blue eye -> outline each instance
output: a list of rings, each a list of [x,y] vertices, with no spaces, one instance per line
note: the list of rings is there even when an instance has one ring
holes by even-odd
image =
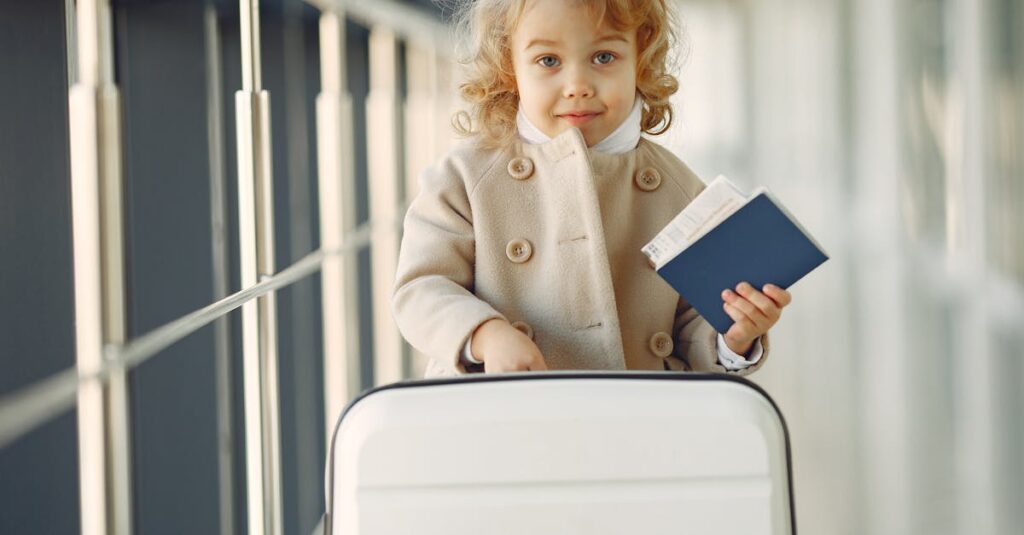
[[[606,64],[610,63],[616,59],[616,57],[613,53],[607,52],[600,52],[594,56],[594,62],[600,64]]]
[[[536,62],[545,67],[555,67],[559,65],[560,61],[556,57],[548,55],[550,56],[544,56],[538,59]]]

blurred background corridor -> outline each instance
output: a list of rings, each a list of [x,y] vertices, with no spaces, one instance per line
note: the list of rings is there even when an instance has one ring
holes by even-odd
[[[448,120],[459,107],[456,45],[447,23],[450,10],[428,0],[5,0],[0,3],[0,504],[0,534],[87,533],[314,533],[324,511],[323,480],[327,436],[343,406],[362,389],[421,375],[425,359],[403,343],[387,309],[405,206],[415,193],[417,175],[457,142]],[[1024,73],[1024,1],[1020,0],[678,0],[684,34],[673,128],[658,139],[707,180],[722,173],[744,187],[767,185],[824,246],[832,260],[793,287],[794,302],[773,332],[773,362],[751,377],[778,402],[791,432],[797,524],[801,533],[840,535],[1007,535],[1024,531]]]

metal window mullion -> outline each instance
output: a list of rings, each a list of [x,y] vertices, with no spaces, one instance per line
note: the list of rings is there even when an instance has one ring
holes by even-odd
[[[102,380],[98,374],[104,369],[104,345],[124,345],[126,335],[120,121],[119,93],[113,82],[112,28],[109,2],[103,0],[82,0],[77,3],[75,31],[77,38],[77,82],[69,92],[69,125],[71,158],[77,365],[80,376],[94,378],[82,381],[78,396],[81,512],[83,533],[126,534],[131,532],[131,458],[127,379],[124,367],[113,366]]]
[[[69,117],[74,271],[76,354],[78,372],[81,377],[97,373],[102,367],[102,310],[100,234],[100,214],[97,122],[94,87],[76,84],[69,92]],[[106,534],[108,524],[107,463],[106,459],[104,382],[100,380],[83,381],[78,388],[78,432],[81,529],[84,535]]]
[[[342,246],[345,235],[357,228],[352,99],[348,91],[346,75],[345,16],[341,11],[324,11],[320,18],[321,93],[316,97],[318,178],[321,250],[337,250]],[[321,302],[322,306],[324,393],[324,436],[328,447],[335,421],[347,402],[360,391],[360,353],[358,297],[358,266],[356,253],[326,256],[322,268]]]
[[[374,383],[380,385],[395,382],[403,379],[404,365],[404,344],[390,311],[391,293],[396,274],[399,243],[399,232],[395,223],[399,216],[401,182],[404,178],[399,175],[400,141],[398,131],[399,112],[397,78],[397,55],[398,41],[393,31],[386,27],[376,26],[371,29],[369,40],[370,89],[367,99],[367,135],[370,200],[370,215],[373,226],[373,237],[371,249],[374,334]]]
[[[270,292],[242,306],[243,372],[248,512],[249,533],[277,535],[282,532],[281,505],[279,404],[276,304],[276,292]],[[245,288],[256,285],[262,278],[272,276],[274,271],[274,231],[269,112],[269,94],[261,89],[258,0],[240,0],[241,32],[242,90],[236,92],[236,104],[239,183],[239,232],[241,285]]]
[[[120,101],[118,91],[112,84],[106,84],[100,91],[99,97],[101,142],[103,151],[101,180],[103,195],[101,218],[104,234],[102,242],[103,248],[105,344],[110,345],[122,345],[126,342],[125,277],[121,156],[120,119]],[[107,457],[111,477],[110,484],[113,533],[125,534],[132,533],[131,436],[127,371],[123,366],[113,365],[110,371],[107,386]]]

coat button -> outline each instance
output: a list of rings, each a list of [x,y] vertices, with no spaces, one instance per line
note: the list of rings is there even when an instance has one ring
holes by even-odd
[[[670,336],[664,332],[656,332],[651,338],[649,342],[649,347],[654,355],[660,358],[668,357],[672,353],[673,347],[673,342]]]
[[[518,180],[524,180],[530,177],[533,173],[534,169],[534,165],[531,159],[524,157],[516,157],[509,161],[507,168],[509,174],[514,178]]]
[[[529,241],[522,239],[513,239],[506,245],[506,252],[508,259],[515,263],[523,263],[530,259],[532,255],[532,246]]]
[[[648,167],[637,172],[635,176],[635,182],[639,189],[648,192],[656,190],[660,185],[662,180],[660,174],[656,169]]]
[[[531,340],[534,339],[534,332],[531,326],[524,322],[520,321],[512,322],[512,327],[522,332],[528,336]]]

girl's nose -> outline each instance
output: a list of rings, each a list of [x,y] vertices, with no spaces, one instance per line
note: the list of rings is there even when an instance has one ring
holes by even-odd
[[[563,97],[568,99],[575,98],[586,98],[593,97],[595,92],[594,87],[589,78],[581,73],[570,73],[563,88]]]

